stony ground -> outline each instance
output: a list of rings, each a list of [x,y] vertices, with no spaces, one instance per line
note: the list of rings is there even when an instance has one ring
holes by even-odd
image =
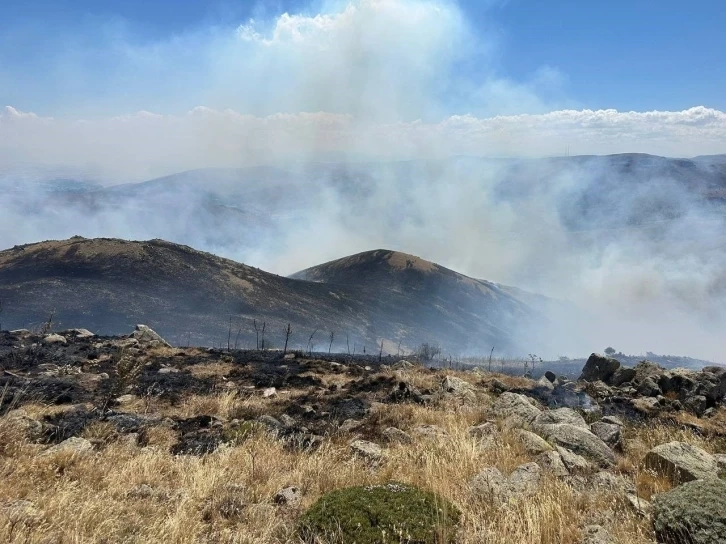
[[[82,330],[39,336],[22,331],[0,334],[0,541],[31,543],[202,542],[299,543],[298,518],[325,493],[350,486],[398,481],[440,494],[459,508],[462,514],[454,541],[464,543],[650,543],[663,538],[658,495],[720,477],[726,469],[726,416],[717,378],[699,374],[667,373],[647,365],[630,372],[601,357],[591,360],[585,370],[586,381],[573,382],[554,377],[537,381],[491,373],[427,369],[410,361],[308,357],[292,354],[171,348],[152,332],[143,328],[124,338],[97,338]],[[694,542],[719,542],[720,535],[711,533]],[[679,401],[675,386],[687,391]]]

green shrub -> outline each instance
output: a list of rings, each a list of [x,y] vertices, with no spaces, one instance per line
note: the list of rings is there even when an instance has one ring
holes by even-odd
[[[389,483],[384,485],[352,487],[333,491],[323,496],[301,517],[300,528],[301,535],[306,542],[314,542],[316,538],[329,542],[344,544],[441,544],[452,542],[455,536],[455,527],[459,519],[459,512],[456,507],[446,500],[434,494],[401,483]]]

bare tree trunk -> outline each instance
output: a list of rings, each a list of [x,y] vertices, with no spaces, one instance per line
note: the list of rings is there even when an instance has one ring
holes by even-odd
[[[288,342],[292,332],[291,325],[289,322],[285,330],[285,341],[283,353],[283,357],[286,354],[288,345]]]
[[[334,331],[330,331],[329,340],[329,349],[328,353],[330,354],[332,349],[332,344],[334,340]]]
[[[383,340],[382,338],[380,343],[379,360],[379,364],[382,360],[383,344]]]
[[[231,347],[231,341],[232,321],[232,317],[230,314],[229,319],[229,326],[228,333],[227,348],[228,352],[230,351]]]
[[[264,350],[265,348],[265,336],[266,322],[263,322],[261,333],[262,338],[261,339],[261,349]]]
[[[308,342],[308,351],[310,355],[311,356],[312,356],[313,346],[314,346],[312,341],[315,334],[317,333],[318,329],[315,329],[310,336]]]
[[[238,343],[241,332],[241,325],[238,329],[235,340],[234,347],[235,351],[238,347]]]
[[[493,346],[490,352],[490,354],[488,364],[488,371],[491,372],[492,354],[493,354],[494,346]]]
[[[253,325],[255,330],[256,336],[256,349],[259,350],[259,336],[258,327],[256,321],[256,319],[253,320]]]
[[[348,355],[352,354],[351,353],[350,348],[349,338],[349,334],[347,332],[346,336],[346,340],[347,350]]]

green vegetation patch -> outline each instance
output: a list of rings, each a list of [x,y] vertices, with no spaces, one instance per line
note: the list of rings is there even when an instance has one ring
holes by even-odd
[[[321,497],[301,518],[301,535],[306,542],[313,542],[316,538],[343,544],[442,544],[454,541],[456,527],[460,515],[458,509],[448,501],[437,495],[408,485],[393,482],[383,485],[351,487],[333,491]]]

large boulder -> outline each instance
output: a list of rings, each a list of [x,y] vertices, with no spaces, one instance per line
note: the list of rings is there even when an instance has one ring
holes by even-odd
[[[529,453],[535,455],[545,452],[551,451],[553,448],[548,442],[538,435],[532,432],[522,429],[517,429],[515,433],[517,437],[522,444],[525,450]]]
[[[590,427],[591,432],[612,448],[621,442],[621,426],[617,424],[604,422],[603,420],[592,424]]]
[[[335,541],[345,544],[377,544],[383,542],[414,542],[418,544],[443,544],[455,541],[456,529],[460,515],[456,507],[444,498],[405,484],[391,483],[383,485],[361,486],[336,490],[322,496],[300,519],[300,535],[303,542]]]
[[[580,380],[593,381],[597,381],[599,380],[607,383],[608,379],[615,373],[620,366],[620,362],[618,360],[604,356],[599,354],[593,353],[588,359],[579,378]]]
[[[443,394],[453,396],[468,404],[474,404],[476,401],[476,388],[468,382],[455,376],[446,376],[441,383],[441,390]]]
[[[489,501],[493,500],[502,501],[507,501],[513,498],[530,496],[537,492],[542,475],[542,468],[536,463],[526,463],[516,468],[508,477],[503,475],[496,467],[487,467],[471,479],[469,484],[472,492],[477,498]]]
[[[635,369],[628,367],[624,367],[622,366],[616,370],[610,378],[608,383],[612,386],[619,386],[623,384],[631,381],[635,378],[636,374]]]
[[[507,392],[499,396],[491,408],[491,414],[495,417],[499,418],[512,425],[517,426],[523,426],[532,422],[541,412],[525,395]]]
[[[614,452],[599,438],[587,429],[567,423],[538,425],[535,430],[542,436],[550,442],[560,446],[570,451],[588,458],[595,462],[600,466],[607,467],[614,465],[616,460]]]
[[[715,458],[700,448],[686,443],[675,441],[657,446],[648,452],[645,457],[645,463],[646,467],[669,477],[674,483],[678,484],[699,479],[714,478],[718,476],[718,466]]]
[[[688,482],[668,492],[657,495],[652,502],[653,514],[653,525],[658,542],[666,544],[723,544],[726,540],[726,482],[715,479]]]

